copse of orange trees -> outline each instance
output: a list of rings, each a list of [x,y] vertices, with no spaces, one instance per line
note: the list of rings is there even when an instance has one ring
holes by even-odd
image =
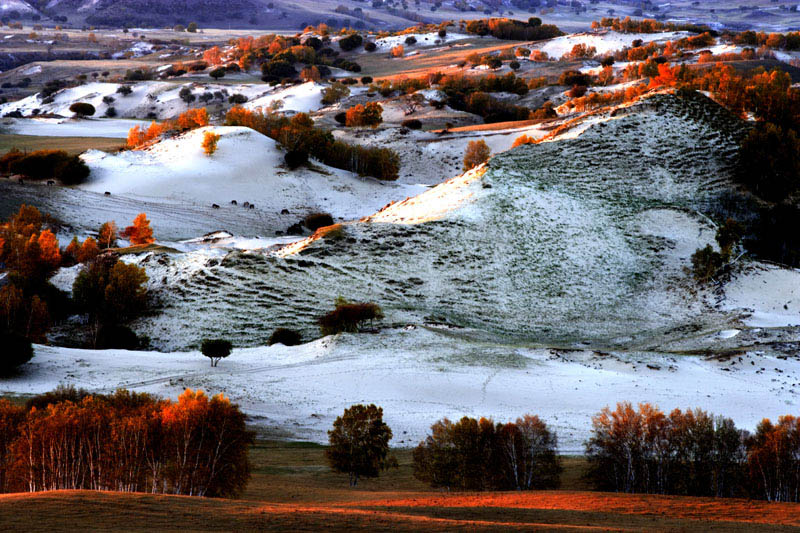
[[[0,492],[32,492],[50,490],[104,490],[175,494],[216,497],[235,496],[243,490],[250,475],[247,453],[254,436],[246,427],[243,413],[223,395],[208,398],[202,391],[187,390],[175,401],[157,399],[149,395],[120,391],[111,395],[84,395],[73,390],[51,395],[46,407],[23,409],[0,399]]]
[[[167,121],[162,123],[152,122],[147,129],[143,129],[136,125],[128,131],[127,146],[132,149],[137,149],[142,147],[170,132],[182,132],[207,126],[210,120],[206,108],[200,108],[196,109],[191,109],[179,115],[175,120]]]

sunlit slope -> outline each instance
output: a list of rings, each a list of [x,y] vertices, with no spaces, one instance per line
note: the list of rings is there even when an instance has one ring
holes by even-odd
[[[694,294],[685,270],[694,249],[713,242],[715,230],[706,215],[731,188],[730,177],[742,124],[707,98],[658,95],[614,114],[592,118],[593,124],[580,134],[536,145],[524,146],[492,159],[487,171],[460,177],[364,221],[344,226],[343,234],[315,240],[276,255],[233,253],[223,259],[191,256],[171,260],[145,259],[163,308],[160,316],[143,320],[141,326],[158,347],[172,349],[196,345],[198,338],[220,334],[243,346],[262,343],[277,326],[297,327],[312,335],[316,317],[331,307],[336,296],[379,302],[390,324],[438,320],[477,330],[479,335],[519,342],[602,348],[658,349],[661,344],[701,331],[720,329],[732,319],[713,310]]]

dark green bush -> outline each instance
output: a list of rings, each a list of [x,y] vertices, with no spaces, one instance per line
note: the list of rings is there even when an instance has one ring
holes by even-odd
[[[93,116],[96,111],[94,106],[88,103],[76,102],[70,106],[69,110],[77,115],[84,116]]]
[[[353,50],[362,45],[363,39],[360,35],[356,34],[352,34],[339,40],[339,44],[340,48],[344,51],[348,51]]]
[[[140,346],[140,341],[136,334],[128,327],[115,324],[102,326],[99,331],[96,346],[97,349],[108,349],[137,350]]]
[[[294,330],[286,328],[277,328],[270,337],[268,341],[268,345],[281,344],[288,346],[293,346],[301,344],[302,342],[301,334]]]

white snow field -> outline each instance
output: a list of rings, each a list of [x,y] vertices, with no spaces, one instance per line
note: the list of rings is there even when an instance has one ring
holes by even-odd
[[[782,414],[797,413],[800,388],[800,364],[797,360],[749,353],[723,360],[710,358],[642,353],[602,353],[586,350],[541,349],[454,338],[449,330],[416,327],[366,335],[343,334],[291,348],[280,345],[235,350],[214,369],[199,352],[168,353],[82,350],[37,346],[35,359],[24,367],[24,375],[0,382],[0,393],[30,394],[48,391],[58,384],[71,384],[94,391],[110,392],[120,387],[175,398],[187,387],[224,394],[241,405],[261,435],[324,442],[335,417],[353,403],[375,403],[383,407],[386,420],[394,432],[394,446],[414,446],[421,440],[432,423],[441,417],[490,416],[497,421],[512,420],[525,413],[538,414],[557,430],[561,453],[582,453],[582,444],[589,436],[592,416],[606,405],[613,406],[619,401],[652,402],[664,409],[701,407],[711,412],[733,418],[738,425],[752,430],[763,417],[775,419]]]
[[[163,202],[199,204],[209,206],[216,204],[229,208],[232,200],[254,204],[261,211],[279,212],[284,209],[299,212],[314,210],[326,211],[338,218],[353,219],[370,214],[392,201],[420,193],[424,187],[377,181],[371,178],[360,178],[352,173],[316,163],[310,168],[290,170],[284,166],[283,155],[275,141],[249,128],[235,127],[207,127],[194,130],[174,138],[166,139],[145,150],[126,151],[115,154],[92,150],[81,156],[91,170],[90,179],[79,188],[88,191]],[[203,152],[202,142],[205,131],[212,131],[220,135],[217,151],[210,157]]]
[[[673,41],[691,35],[685,32],[665,32],[648,34],[642,33],[623,33],[610,30],[606,31],[572,34],[554,38],[532,46],[533,49],[545,52],[552,58],[560,58],[565,54],[569,53],[575,45],[580,44],[595,48],[598,55],[610,53],[632,46],[633,41],[642,39],[643,43]]]

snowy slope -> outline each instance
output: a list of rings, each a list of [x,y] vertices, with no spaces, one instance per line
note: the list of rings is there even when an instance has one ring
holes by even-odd
[[[631,33],[621,33],[614,31],[593,33],[579,33],[553,38],[531,48],[545,52],[552,58],[560,58],[565,54],[570,52],[575,45],[580,44],[595,48],[599,56],[610,53],[632,46],[633,41],[642,40],[645,44],[649,42],[658,42],[675,41],[690,34],[683,32],[668,32],[647,34]]]
[[[351,219],[366,215],[390,202],[419,192],[421,188],[356,177],[352,173],[316,164],[317,170],[303,168],[291,171],[283,167],[283,153],[273,140],[247,128],[229,127],[212,127],[195,130],[175,138],[165,140],[146,150],[110,154],[96,150],[85,153],[82,157],[92,170],[88,182],[79,188],[100,193],[107,191],[113,195],[148,199],[163,202],[203,204],[210,207],[214,203],[228,206],[231,200],[254,203],[259,211],[277,212],[287,209],[301,213],[310,210],[324,210],[337,217]],[[207,157],[201,147],[204,131],[213,130],[221,136],[216,153]]]
[[[20,0],[2,0],[0,3],[0,12],[16,11],[22,14],[26,14],[37,13],[38,11],[27,2]]]
[[[737,120],[705,97],[685,102],[667,95],[654,97],[591,126],[562,136],[561,140],[521,147],[493,159],[485,175],[454,179],[422,195],[397,204],[369,220],[345,226],[345,239],[319,239],[276,256],[233,252],[221,261],[179,256],[166,263],[148,257],[143,261],[156,281],[152,287],[167,304],[161,317],[139,324],[159,348],[173,350],[195,345],[198,327],[243,346],[265,341],[275,326],[290,324],[313,336],[316,317],[329,308],[336,296],[375,301],[383,306],[390,323],[418,322],[431,319],[473,328],[488,336],[562,346],[636,349],[681,344],[681,351],[710,346],[696,334],[736,328],[743,313],[719,309],[693,294],[694,284],[684,270],[694,250],[713,242],[715,230],[706,215],[727,190],[741,128]],[[250,297],[257,294],[264,305],[255,311],[247,306]],[[181,283],[181,295],[171,295],[170,285]],[[187,306],[194,310],[190,320],[185,313]]]

